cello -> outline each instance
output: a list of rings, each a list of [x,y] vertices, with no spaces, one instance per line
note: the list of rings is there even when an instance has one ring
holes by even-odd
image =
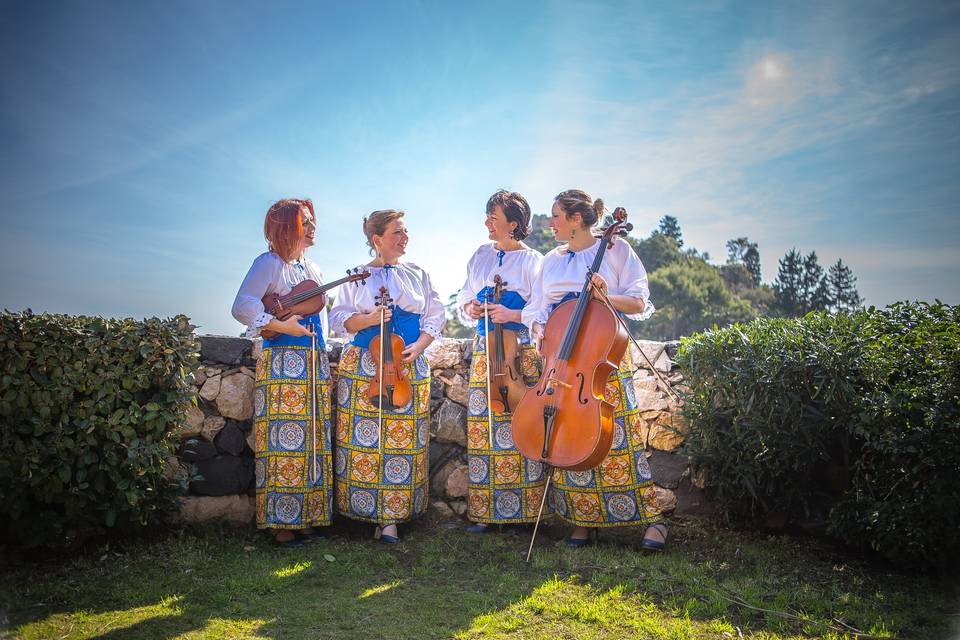
[[[408,404],[412,398],[412,386],[403,366],[402,353],[405,347],[403,339],[392,331],[391,323],[384,321],[384,312],[393,302],[386,287],[382,286],[376,299],[380,310],[380,333],[371,340],[368,348],[372,358],[377,365],[377,373],[370,381],[367,395],[369,402],[380,410],[381,420],[383,409],[398,409]]]
[[[502,323],[492,323],[493,341],[492,349],[488,348],[488,376],[493,392],[490,403],[493,410],[499,413],[511,412],[517,407],[527,390],[527,385],[522,374],[519,345],[516,331],[505,329]],[[499,304],[507,284],[498,273],[494,279],[494,288],[492,294],[492,304]],[[489,345],[489,336],[491,329],[488,321],[487,336]]]
[[[541,348],[544,355],[543,374],[539,382],[527,390],[513,414],[512,425],[514,441],[519,451],[528,458],[540,461],[554,468],[576,471],[588,470],[597,466],[609,452],[613,436],[615,407],[604,398],[608,378],[619,366],[631,337],[610,307],[590,294],[592,276],[600,267],[607,248],[613,245],[613,235],[625,235],[633,227],[626,222],[626,210],[619,206],[613,213],[613,222],[603,231],[601,243],[578,298],[559,304],[550,316],[545,327]]]

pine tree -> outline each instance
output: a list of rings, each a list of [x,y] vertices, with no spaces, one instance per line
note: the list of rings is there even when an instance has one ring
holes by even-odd
[[[658,231],[664,235],[673,238],[676,242],[678,247],[683,247],[683,241],[679,223],[676,217],[669,215],[665,215],[660,219]]]
[[[836,263],[830,266],[826,279],[832,304],[832,309],[836,311],[855,311],[861,308],[864,300],[860,296],[856,286],[856,278],[849,267],[843,263],[840,258]]]
[[[772,285],[775,293],[776,307],[779,314],[785,317],[794,317],[802,315],[802,299],[803,259],[798,251],[794,248],[785,254],[783,258],[779,260],[778,274]]]
[[[823,269],[819,264],[816,252],[812,251],[804,258],[803,267],[803,289],[804,313],[815,310],[827,310],[831,307],[832,302]]]

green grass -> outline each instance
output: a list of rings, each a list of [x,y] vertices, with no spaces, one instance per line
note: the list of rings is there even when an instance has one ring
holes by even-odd
[[[255,531],[173,531],[161,540],[136,542],[69,559],[53,559],[4,567],[0,599],[0,638],[355,638],[360,639],[499,638],[606,639],[845,638],[844,625],[878,637],[949,638],[957,619],[957,589],[916,575],[904,574],[848,555],[812,539],[743,533],[722,529],[704,520],[674,521],[669,552],[651,557],[637,553],[639,531],[603,532],[599,546],[570,551],[562,545],[563,527],[543,528],[531,564],[523,563],[529,534],[493,533],[484,536],[468,535],[446,523],[423,521],[406,528],[402,544],[390,548],[367,539],[369,529],[352,523],[337,524],[330,539],[299,549],[277,549]]]

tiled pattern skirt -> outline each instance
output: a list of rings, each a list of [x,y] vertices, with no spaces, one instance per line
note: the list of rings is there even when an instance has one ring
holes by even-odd
[[[606,399],[615,407],[614,417],[615,423],[613,443],[608,456],[594,469],[581,472],[554,470],[549,501],[555,513],[574,525],[590,527],[645,526],[664,520],[656,498],[650,470],[644,451],[644,444],[640,428],[641,424],[632,377],[634,367],[628,350],[619,369],[611,373],[605,392]]]
[[[488,420],[485,340],[478,335],[474,341],[469,387],[469,402],[467,422],[468,442],[468,516],[471,521],[483,523],[525,523],[535,521],[541,502],[546,481],[543,463],[523,457],[515,447],[511,426],[512,413],[494,413],[492,439]],[[534,346],[527,344],[521,347],[521,370],[528,383],[534,383],[540,375],[539,360]]]
[[[332,483],[330,371],[326,355],[319,347],[314,354],[315,374],[310,376],[311,349],[303,346],[265,347],[257,363],[254,402],[256,521],[258,528],[296,529],[330,524],[332,512]],[[315,407],[315,415],[311,417],[311,406]]]
[[[398,523],[411,520],[425,511],[428,497],[428,470],[430,371],[424,355],[420,355],[414,363],[405,365],[413,390],[411,403],[395,411],[383,411],[383,443],[378,423],[378,409],[367,400],[369,383],[376,373],[376,365],[367,349],[351,345],[344,349],[339,363],[336,393],[337,414],[335,440],[335,507],[337,512],[352,519],[382,524]]]

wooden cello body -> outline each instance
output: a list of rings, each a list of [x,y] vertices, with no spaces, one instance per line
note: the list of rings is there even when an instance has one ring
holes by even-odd
[[[610,374],[618,368],[628,345],[629,336],[610,309],[591,295],[590,278],[599,268],[606,246],[625,224],[626,212],[619,207],[614,213],[615,222],[605,231],[601,245],[578,299],[561,303],[551,314],[544,330],[541,351],[544,360],[542,377],[536,385],[528,389],[513,414],[512,424],[514,443],[525,457],[543,462],[555,468],[577,471],[593,469],[609,454],[614,430],[614,406],[605,399],[605,391]]]

